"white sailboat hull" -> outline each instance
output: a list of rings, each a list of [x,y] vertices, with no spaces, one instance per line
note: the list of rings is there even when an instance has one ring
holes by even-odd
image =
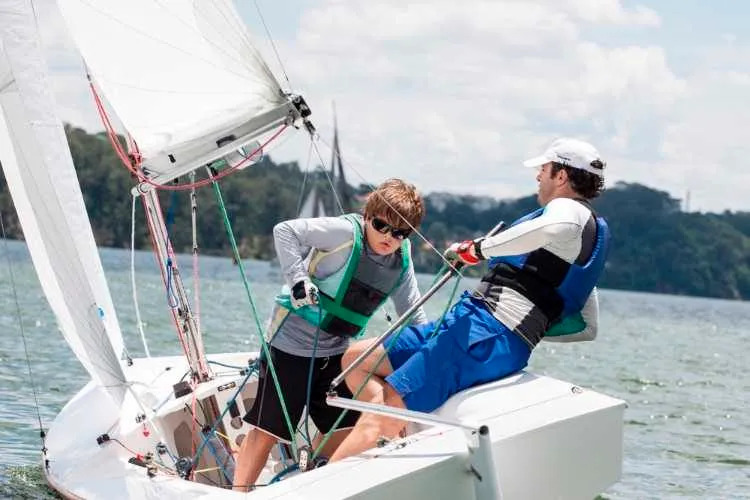
[[[172,387],[188,369],[182,356],[136,359],[126,373],[143,407],[129,394],[121,408],[116,408],[104,391],[90,382],[65,407],[50,426],[47,438],[47,467],[45,472],[50,485],[67,497],[98,498],[237,498],[246,495],[206,484],[218,480],[218,472],[207,473],[204,483],[187,481],[162,470],[150,478],[144,467],[127,462],[137,453],[144,455],[162,441],[174,453],[188,455],[192,444],[184,440],[193,433],[190,413],[211,397],[223,411],[243,378],[237,371],[200,385],[196,392],[175,400]],[[553,378],[525,372],[457,394],[435,413],[439,416],[488,426],[501,490],[497,496],[506,499],[570,499],[593,498],[618,480],[621,476],[624,402]],[[470,471],[471,457],[468,446],[475,437],[458,428],[410,424],[408,436],[344,461],[292,476],[246,494],[255,499],[332,499],[357,498],[392,500],[402,498],[476,499],[475,486],[478,477]],[[250,428],[225,414],[222,432],[233,442]],[[253,353],[210,355],[209,359],[232,365],[245,365]],[[252,378],[236,400],[241,414],[251,405],[256,385]],[[260,482],[266,482],[283,466],[272,458]],[[198,468],[210,466],[210,455],[204,452]],[[107,432],[112,439],[97,445],[97,437]],[[139,414],[149,414],[144,433],[144,423],[135,421]],[[166,465],[173,465],[167,455],[161,458]]]

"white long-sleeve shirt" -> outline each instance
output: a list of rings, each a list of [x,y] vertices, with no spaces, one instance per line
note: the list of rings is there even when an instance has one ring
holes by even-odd
[[[574,263],[581,251],[585,226],[592,214],[586,206],[570,198],[556,198],[549,202],[540,216],[520,223],[494,236],[484,239],[480,248],[484,258],[519,255],[543,248],[569,263]],[[536,338],[539,332],[548,329],[547,319],[535,305],[519,292],[506,287],[500,287],[484,297],[496,318],[508,327],[526,338]],[[566,342],[592,340],[596,337],[598,328],[598,295],[595,288],[586,301],[581,313],[586,326],[584,330],[576,334],[554,337],[544,337],[547,341]]]

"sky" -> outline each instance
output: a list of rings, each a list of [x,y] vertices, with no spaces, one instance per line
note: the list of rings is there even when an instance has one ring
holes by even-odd
[[[284,88],[303,94],[314,113],[312,117],[320,133],[322,158],[329,162],[334,102],[348,183],[375,183],[396,175],[414,183],[422,191],[482,195],[499,199],[523,197],[536,191],[535,171],[521,167],[522,160],[539,154],[558,136],[580,137],[595,145],[607,164],[606,183],[609,187],[620,181],[643,184],[670,193],[692,211],[750,210],[750,167],[750,36],[746,27],[750,3],[725,0],[657,0],[643,3],[621,0],[411,0],[237,0],[234,4],[254,34],[257,46]],[[102,129],[85,82],[79,56],[53,0],[34,0],[61,119],[93,132]],[[309,141],[300,133],[270,153],[275,161],[296,160],[308,168]],[[273,40],[272,46],[258,18],[259,9]]]

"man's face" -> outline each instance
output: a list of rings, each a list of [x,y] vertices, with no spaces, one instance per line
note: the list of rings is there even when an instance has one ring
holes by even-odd
[[[536,179],[538,182],[538,188],[537,199],[540,206],[545,206],[552,198],[555,191],[556,185],[555,179],[552,175],[552,163],[550,162],[538,167],[538,173]],[[555,177],[561,173],[559,171]]]

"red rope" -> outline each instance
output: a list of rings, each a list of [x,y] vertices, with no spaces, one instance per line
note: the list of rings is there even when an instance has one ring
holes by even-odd
[[[239,169],[248,162],[256,155],[262,152],[264,148],[279,136],[289,125],[285,123],[266,141],[248,155],[241,161],[228,169],[222,171],[214,176],[191,183],[163,185],[153,182],[143,174],[140,167],[142,159],[136,143],[130,138],[133,155],[134,165],[127,153],[123,150],[99,95],[89,76],[89,85],[101,120],[113,149],[125,167],[141,182],[152,186],[157,189],[172,191],[184,190],[201,187],[217,181]]]

